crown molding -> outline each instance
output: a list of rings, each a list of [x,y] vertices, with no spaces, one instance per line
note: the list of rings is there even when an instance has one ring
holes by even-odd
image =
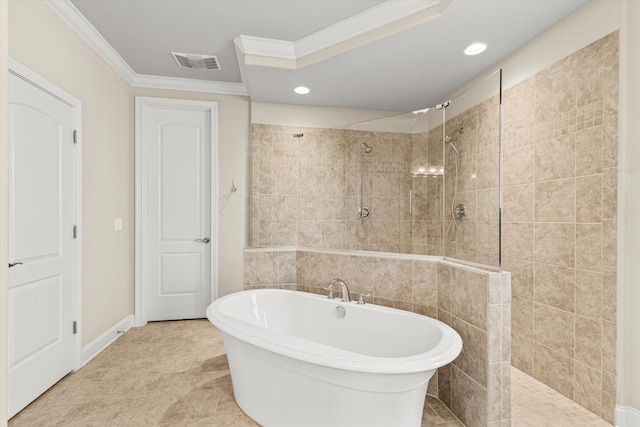
[[[248,96],[250,92],[246,72],[246,66],[256,66],[295,70],[305,67],[415,26],[440,16],[453,0],[421,0],[387,1],[294,42],[241,35],[234,39],[241,75],[242,83],[233,83],[137,74],[69,0],[43,0],[53,10],[75,31],[132,87],[140,87],[166,89]]]
[[[162,89],[221,94],[230,95],[249,96],[246,87],[241,83],[210,81],[184,78],[153,76],[155,75],[136,75],[136,76],[131,86],[136,87]]]
[[[403,1],[387,1],[329,26],[294,42],[296,57],[300,58],[311,55],[317,52],[379,29],[425,10],[439,6],[442,0],[407,0]]]
[[[131,85],[135,79],[136,74],[133,70],[106,40],[102,36],[95,28],[78,10],[69,0],[45,0],[45,3],[53,10],[74,30],[126,81]]]
[[[233,95],[248,96],[247,88],[241,83],[211,81],[137,74],[128,64],[95,28],[78,10],[69,0],[43,0],[53,10],[90,46],[132,87],[139,87],[189,91],[196,92],[213,93]]]
[[[398,1],[388,0],[376,6],[293,42],[255,37],[239,36],[234,39],[236,50],[241,68],[248,66],[257,66],[296,70],[313,64],[416,26],[431,20],[439,18],[454,0],[412,0]]]

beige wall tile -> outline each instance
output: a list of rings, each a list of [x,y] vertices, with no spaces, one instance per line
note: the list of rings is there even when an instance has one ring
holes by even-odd
[[[271,244],[277,246],[298,246],[298,221],[272,221],[272,231]]]
[[[603,219],[603,234],[602,241],[603,245],[602,258],[602,263],[603,269],[612,270],[616,270],[617,264],[617,221],[614,219]]]
[[[606,321],[602,321],[602,367],[603,371],[614,374],[616,373],[616,326],[614,323]]]
[[[602,185],[602,174],[595,174],[597,175],[585,176],[576,178],[576,222],[589,222],[593,223],[602,221],[603,210],[602,207],[603,194]]]
[[[572,268],[560,267],[549,265],[536,263],[534,266],[534,301],[570,312],[575,312],[574,302],[575,298],[575,270]]]
[[[339,277],[345,281],[348,286],[349,290],[352,295],[352,299],[357,299],[360,293],[374,295],[374,258],[365,256],[341,256],[339,262]]]
[[[531,300],[514,296],[512,300],[512,310],[511,327],[514,333],[516,333],[527,338],[533,338],[533,301]]]
[[[573,57],[571,56],[557,62],[551,68],[560,70],[555,72],[542,71],[536,75],[536,121],[540,122],[554,117],[563,112],[568,111],[575,106],[576,86],[576,70],[573,64]]]
[[[437,262],[427,261],[412,261],[412,300],[414,304],[417,304],[432,307],[437,307]]]
[[[602,319],[615,323],[617,314],[617,288],[616,281],[617,283],[616,271],[608,270],[604,270],[602,273]]]
[[[522,371],[530,375],[533,375],[533,340],[517,333],[513,332],[511,336],[512,350],[511,354],[512,360],[512,365]]]
[[[455,316],[452,316],[451,325],[461,336],[463,343],[463,348],[461,354],[452,363],[481,385],[486,387],[488,383],[488,349],[487,345],[488,343],[487,332],[477,328]]]
[[[244,282],[244,286],[252,286],[270,284],[278,284],[278,252],[245,252],[243,260]]]
[[[576,314],[585,317],[596,320],[600,320],[602,309],[602,277],[600,273],[580,270],[576,270],[576,278],[575,282],[576,290]]]
[[[375,296],[394,300],[398,300],[411,303],[412,299],[412,262],[407,260],[375,258],[374,263],[374,277],[373,279]]]
[[[488,280],[488,275],[458,268],[455,268],[451,278],[451,313],[479,328],[486,331],[487,323]]]
[[[575,401],[582,406],[594,413],[600,416],[602,403],[602,376],[600,371],[592,368],[576,361],[575,366]]]
[[[562,266],[573,267],[575,260],[575,225],[562,223],[536,223],[535,227],[534,260],[540,262]]]
[[[575,178],[564,179],[551,181],[539,182],[535,183],[535,221],[540,222],[575,222],[576,216],[576,199]]]
[[[278,284],[295,284],[297,280],[296,277],[296,250],[291,250],[293,251],[278,252]]]
[[[298,244],[300,247],[307,248],[322,247],[322,221],[302,221],[298,221]]]
[[[523,184],[521,185],[515,185],[504,187],[503,202],[503,220],[517,222],[533,222],[534,218],[535,205],[534,204],[534,184]]]
[[[603,371],[602,378],[602,398],[601,415],[603,419],[612,424],[614,424],[615,420],[616,394],[616,383],[614,375]]]
[[[537,303],[534,303],[534,341],[560,353],[566,356],[573,358],[574,354],[574,315],[568,312]]]
[[[525,298],[533,299],[533,262],[513,258],[503,257],[503,269],[511,273],[511,287],[512,295]]]
[[[575,358],[579,361],[600,372],[601,366],[601,338],[602,334],[600,321],[584,318],[580,316],[575,316]]]
[[[617,214],[618,192],[618,168],[608,168],[603,170],[603,218],[615,218]]]
[[[503,243],[502,250],[504,256],[524,260],[533,260],[534,224],[532,223],[503,223]]]
[[[535,182],[557,179],[575,177],[575,134],[569,134],[537,143],[535,150]]]
[[[487,424],[487,390],[479,385],[458,368],[453,365],[452,370],[451,388],[452,394],[452,412],[468,427],[485,427]]]
[[[618,118],[617,114],[609,116],[606,116],[603,120],[603,152],[602,157],[603,167],[605,168],[618,167]]]
[[[438,308],[450,312],[452,303],[451,300],[452,284],[451,286],[452,280],[453,268],[449,265],[438,261],[437,266],[437,282],[438,292],[437,296],[438,300]]]
[[[339,270],[339,255],[325,253],[302,251],[299,250],[297,254],[297,277],[298,283],[314,287],[322,287],[327,285],[334,278]]]
[[[449,364],[442,367],[438,368],[438,397],[447,407],[452,408],[452,366],[453,365]]]
[[[552,350],[542,345],[534,344],[534,356],[533,377],[569,398],[573,400],[574,394],[574,359]]]
[[[513,185],[517,184],[530,183],[534,181],[535,161],[535,149],[533,145],[513,149],[505,150],[503,157],[503,165],[504,169],[503,174],[503,181],[505,186]]]
[[[576,133],[576,176],[598,174],[602,172],[602,158],[604,134],[603,133],[603,125],[599,125],[586,128],[581,130]]]
[[[600,271],[602,264],[601,260],[602,248],[602,224],[576,224],[576,243],[575,266],[583,270]]]

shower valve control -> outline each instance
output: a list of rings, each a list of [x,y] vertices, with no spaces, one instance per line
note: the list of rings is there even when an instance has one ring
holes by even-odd
[[[358,219],[362,219],[360,220],[367,219],[370,215],[370,211],[368,207],[362,207],[358,209]]]
[[[464,204],[458,204],[455,208],[453,213],[455,217],[457,220],[461,220],[465,218],[466,216],[466,208]]]

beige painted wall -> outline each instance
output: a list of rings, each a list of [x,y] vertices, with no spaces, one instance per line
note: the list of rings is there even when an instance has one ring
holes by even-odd
[[[0,387],[0,427],[6,426],[7,413],[8,369],[8,343],[6,338],[8,334],[8,224],[8,100],[7,92],[8,84],[8,3],[3,1],[0,4],[0,338]]]
[[[640,82],[637,77],[640,73],[640,4],[634,0],[626,0],[624,4],[623,15],[626,19],[622,31],[620,132],[621,138],[620,152],[619,225],[619,250],[618,329],[618,393],[617,400],[619,405],[632,407],[640,410],[640,335],[637,328],[640,323],[640,266],[637,261],[640,257],[640,224],[637,213],[640,208],[640,124]]]
[[[80,100],[83,108],[83,226],[81,231],[83,248],[82,273],[82,346],[86,345],[127,316],[133,313],[134,246],[133,239],[134,210],[132,121],[131,88],[114,70],[42,1],[10,1],[9,6],[9,56],[42,76]],[[113,232],[113,226],[115,217],[123,218],[123,232]]]
[[[247,97],[140,88],[133,88],[133,95],[138,96],[218,102],[218,212],[218,295],[221,296],[241,290],[243,283],[242,272],[243,250],[247,233],[247,212],[249,192],[248,175],[250,104]],[[237,188],[237,192],[230,194],[232,180]]]

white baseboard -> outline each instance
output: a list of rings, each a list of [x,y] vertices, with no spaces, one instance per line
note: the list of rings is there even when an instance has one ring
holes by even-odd
[[[616,406],[616,427],[640,427],[640,410],[632,407],[624,406]]]
[[[117,331],[127,331],[134,325],[134,315],[129,315],[101,335],[83,348],[81,357],[82,359],[82,367],[86,364],[111,344],[122,334]]]

